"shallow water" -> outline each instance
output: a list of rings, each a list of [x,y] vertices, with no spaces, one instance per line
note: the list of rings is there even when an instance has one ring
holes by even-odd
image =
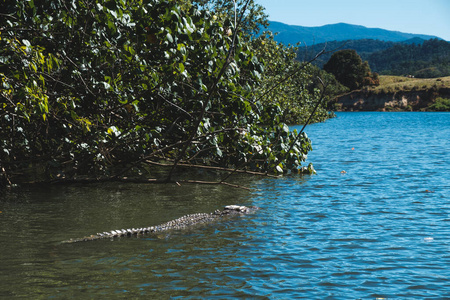
[[[279,179],[239,178],[239,182],[253,188],[251,192],[226,187],[118,184],[72,186],[22,187],[0,195],[0,298],[6,298],[127,298],[239,298],[284,299],[300,298],[317,299],[366,299],[383,298],[406,299],[450,299],[450,173],[450,113],[366,113],[338,113],[336,119],[306,127],[315,149],[309,156],[317,171],[317,175],[304,177],[288,176]],[[188,213],[209,212],[228,204],[255,205],[263,208],[255,214],[168,235],[140,238],[125,238],[73,244],[59,244],[60,241],[114,229],[155,225]]]

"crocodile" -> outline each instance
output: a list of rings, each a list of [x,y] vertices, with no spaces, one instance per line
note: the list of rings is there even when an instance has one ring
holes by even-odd
[[[94,235],[86,236],[81,238],[71,239],[61,242],[64,243],[73,243],[87,241],[92,241],[102,239],[111,239],[119,237],[141,236],[141,235],[162,233],[174,230],[178,230],[187,229],[199,224],[211,223],[221,218],[242,215],[251,213],[260,208],[254,206],[250,207],[234,205],[228,205],[222,210],[216,210],[211,213],[199,213],[186,215],[181,217],[159,225],[141,228],[124,229],[118,230],[113,230],[109,232],[98,233]]]

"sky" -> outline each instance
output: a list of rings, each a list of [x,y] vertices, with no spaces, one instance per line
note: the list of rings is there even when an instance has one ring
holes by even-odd
[[[355,25],[360,25],[371,28],[379,28],[407,33],[434,35],[444,39],[450,42],[450,0],[255,0],[255,2],[266,8],[266,12],[269,16],[269,20],[285,23],[290,25],[311,26],[319,26],[344,22]]]

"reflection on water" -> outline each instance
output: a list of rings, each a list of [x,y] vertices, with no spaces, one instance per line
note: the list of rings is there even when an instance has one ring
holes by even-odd
[[[245,298],[278,299],[305,298],[323,299],[424,298],[442,299],[450,297],[450,240],[449,168],[450,130],[450,113],[338,113],[338,118],[306,128],[315,149],[309,156],[319,174],[305,177],[286,177],[278,179],[244,178],[236,179],[254,188],[251,192],[218,186],[109,184],[78,186],[23,187],[0,195],[0,298],[98,298],[114,296],[120,298]],[[113,229],[154,225],[194,212],[209,212],[229,204],[256,205],[264,208],[255,214],[187,231],[154,237],[128,238],[62,245],[59,241]]]

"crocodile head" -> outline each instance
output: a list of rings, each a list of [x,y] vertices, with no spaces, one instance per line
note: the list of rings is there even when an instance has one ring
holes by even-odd
[[[224,207],[224,211],[235,212],[243,214],[246,214],[254,212],[254,211],[259,209],[259,207],[253,206],[249,207],[243,206],[233,205],[229,205]]]

